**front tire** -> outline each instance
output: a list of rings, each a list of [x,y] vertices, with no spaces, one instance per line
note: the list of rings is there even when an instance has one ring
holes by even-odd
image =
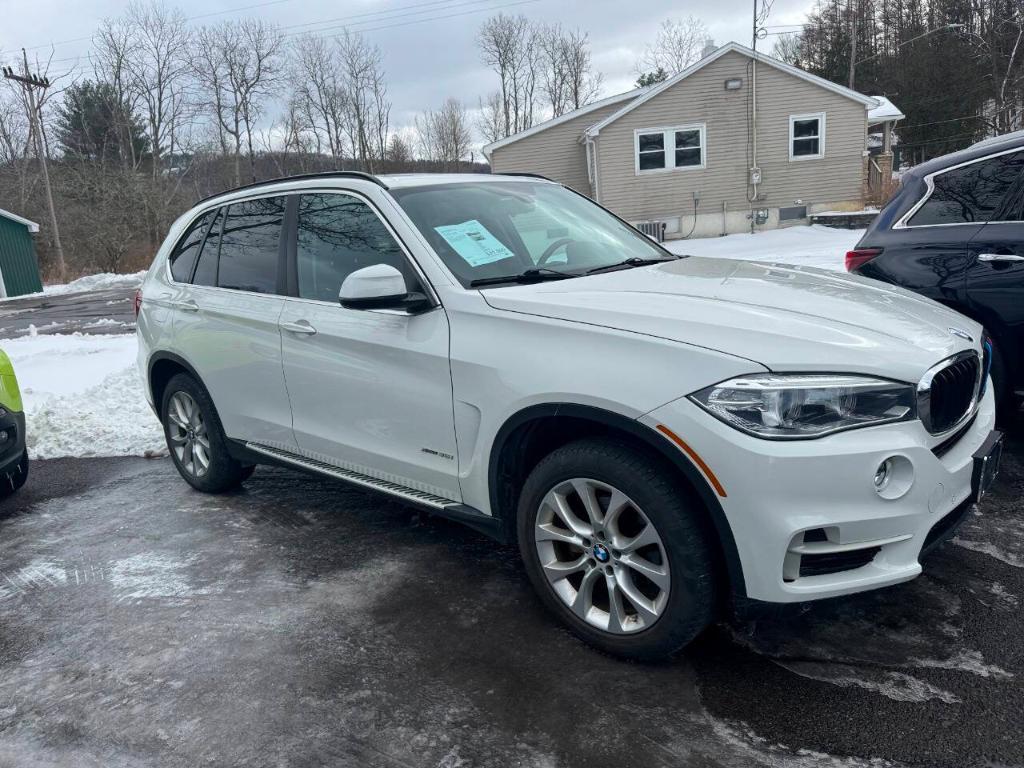
[[[227,440],[214,404],[204,387],[189,374],[176,374],[168,383],[163,394],[161,413],[169,453],[183,479],[198,490],[207,493],[221,493],[235,488],[252,474],[254,467],[241,464],[229,454]]]
[[[520,498],[517,523],[520,550],[530,579],[542,600],[578,637],[602,650],[625,658],[654,659],[668,656],[693,640],[712,620],[717,600],[711,541],[701,519],[703,512],[691,493],[674,479],[668,463],[615,441],[587,439],[561,447],[539,462],[527,479]]]

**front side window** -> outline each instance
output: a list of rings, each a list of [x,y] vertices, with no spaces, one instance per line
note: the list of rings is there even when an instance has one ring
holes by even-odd
[[[379,264],[392,265],[405,275],[407,286],[416,283],[410,267],[400,247],[380,219],[367,203],[353,196],[342,194],[316,194],[301,196],[298,212],[296,265],[299,297],[334,302],[338,301],[341,286],[347,276],[358,269]]]
[[[169,259],[172,277],[176,282],[187,283],[190,279],[205,236],[211,222],[216,214],[216,211],[209,211],[196,219],[180,241]]]
[[[478,279],[496,279],[533,269],[562,272],[574,276],[631,260],[671,260],[673,256],[587,198],[553,183],[525,181],[480,181],[394,189],[390,192],[456,278],[465,286]]]
[[[824,112],[810,115],[798,115],[790,117],[790,159],[805,159],[820,158],[824,156],[824,147],[825,139],[824,135],[825,119]]]
[[[281,259],[280,243],[286,203],[286,197],[269,197],[234,203],[228,206],[220,244],[220,255],[217,282],[218,287],[267,294],[278,293],[278,276]]]
[[[645,129],[635,132],[636,173],[640,174],[667,170],[704,167],[705,128],[702,124],[662,129]]]
[[[927,226],[984,222],[994,219],[1015,220],[1020,213],[1009,210],[1003,213],[1004,201],[1013,209],[1013,203],[1007,198],[1024,169],[1024,152],[1016,152],[978,161],[962,167],[939,173],[933,177],[933,191],[924,204],[909,220],[909,226]]]

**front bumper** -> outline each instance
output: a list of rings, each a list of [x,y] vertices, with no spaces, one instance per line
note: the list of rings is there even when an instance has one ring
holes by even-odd
[[[917,421],[847,431],[813,440],[783,442],[754,438],[724,424],[684,397],[650,413],[640,419],[653,429],[662,424],[683,438],[717,478],[725,495],[718,498],[735,540],[747,598],[774,603],[791,603],[843,595],[908,581],[920,573],[919,555],[951,532],[969,510],[972,485],[973,455],[994,429],[995,409],[990,387],[972,423],[955,444],[938,454],[933,450],[939,442]],[[904,482],[887,488],[888,499],[876,491],[873,480],[877,467],[889,457],[898,457]]]
[[[25,449],[25,417],[23,412],[12,412],[0,406],[0,475],[6,474],[14,468],[20,460]]]

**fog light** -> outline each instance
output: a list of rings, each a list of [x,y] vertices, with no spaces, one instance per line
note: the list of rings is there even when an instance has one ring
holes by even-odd
[[[882,491],[887,487],[893,470],[893,464],[892,459],[886,459],[877,467],[874,477],[874,485],[877,491]]]
[[[0,430],[0,443],[5,443],[8,439],[8,432],[5,430]]]

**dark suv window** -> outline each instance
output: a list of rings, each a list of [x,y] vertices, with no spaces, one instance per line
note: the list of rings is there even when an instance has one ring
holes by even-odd
[[[205,234],[217,211],[209,211],[198,218],[192,225],[179,242],[169,259],[172,277],[175,281],[185,283],[189,282]]]
[[[1024,152],[1017,152],[979,161],[963,167],[937,174],[933,179],[934,190],[928,200],[908,222],[912,226],[985,222],[996,217],[1008,193],[1024,170]]]
[[[278,292],[278,272],[280,260],[280,238],[286,203],[286,198],[282,197],[256,199],[229,205],[221,238],[217,285],[221,287],[252,292],[273,294]]]
[[[341,284],[350,273],[365,267],[383,263],[393,266],[405,275],[407,286],[416,282],[399,246],[375,212],[365,203],[357,198],[342,194],[302,195],[298,211],[297,272],[299,297],[334,302],[338,300]]]
[[[216,286],[218,255],[222,226],[224,222],[224,209],[219,209],[215,214],[216,218],[212,225],[204,243],[202,249],[192,282],[196,285],[207,286]]]

